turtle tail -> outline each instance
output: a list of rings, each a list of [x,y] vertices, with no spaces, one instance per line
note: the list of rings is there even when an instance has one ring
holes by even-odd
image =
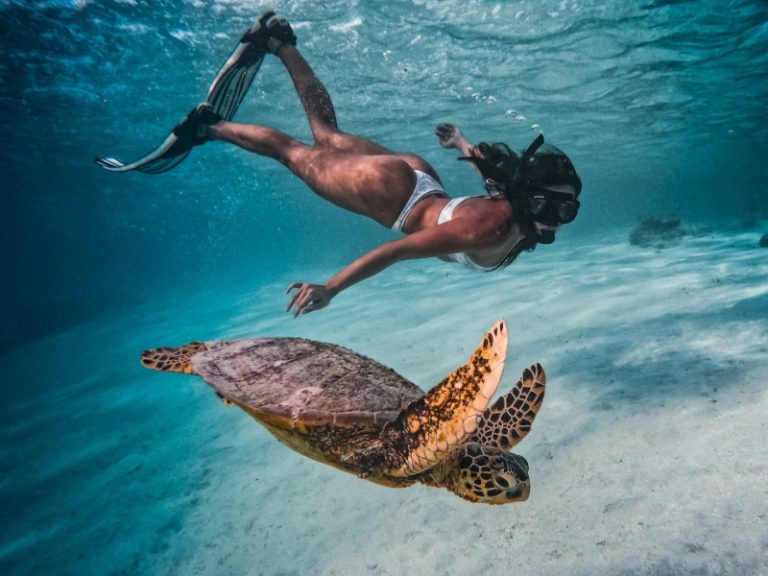
[[[142,363],[145,367],[159,371],[170,372],[177,372],[187,374],[196,374],[192,366],[191,361],[192,357],[201,352],[207,350],[206,344],[199,342],[192,342],[186,345],[178,347],[164,347],[142,351]]]

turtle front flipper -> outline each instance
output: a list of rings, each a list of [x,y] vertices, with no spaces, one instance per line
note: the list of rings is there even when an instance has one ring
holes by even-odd
[[[492,445],[504,451],[508,451],[523,439],[529,433],[532,423],[543,403],[546,383],[546,375],[541,365],[537,363],[524,371],[522,377],[510,392],[502,396],[481,415],[476,432],[469,441],[485,445]]]
[[[377,471],[396,477],[412,476],[428,469],[444,458],[476,430],[478,418],[486,408],[495,392],[501,378],[506,357],[508,336],[504,321],[498,321],[484,337],[482,342],[465,365],[452,372],[439,384],[403,410],[394,421],[387,425],[382,432],[382,445],[379,449],[365,455],[359,463],[363,473]]]
[[[142,351],[142,363],[145,367],[159,371],[170,372],[177,372],[187,374],[196,374],[191,364],[191,358],[197,354],[208,349],[203,342],[192,342],[184,346],[176,347],[164,347]]]

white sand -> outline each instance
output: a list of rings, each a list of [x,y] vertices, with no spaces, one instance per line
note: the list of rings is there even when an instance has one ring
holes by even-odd
[[[426,389],[466,359],[486,329],[501,317],[510,324],[510,350],[501,390],[509,388],[527,365],[539,360],[549,372],[546,402],[528,438],[515,449],[531,463],[532,495],[526,503],[496,507],[466,503],[447,491],[419,486],[401,490],[384,488],[304,458],[280,444],[240,410],[223,406],[200,380],[136,370],[127,378],[128,395],[119,402],[103,393],[97,402],[115,422],[134,409],[145,419],[146,432],[123,429],[114,449],[120,452],[119,465],[77,482],[107,487],[97,507],[123,519],[132,531],[115,529],[100,557],[73,559],[70,567],[91,568],[106,557],[134,557],[133,565],[115,564],[113,573],[234,575],[487,574],[590,575],[639,574],[768,575],[768,251],[756,249],[758,234],[717,235],[685,239],[679,246],[656,252],[629,247],[622,235],[597,246],[563,242],[536,250],[502,274],[478,275],[438,262],[405,264],[342,294],[329,308],[292,322],[282,314],[284,285],[277,283],[233,302],[224,294],[204,294],[149,315],[138,311],[116,354],[134,353],[145,347],[199,339],[267,335],[297,335],[343,344],[391,366]],[[167,514],[174,520],[160,532],[134,517],[143,510]],[[132,538],[145,538],[144,555],[119,548]],[[13,542],[15,554],[27,553],[35,538]],[[318,271],[317,281],[332,271]]]

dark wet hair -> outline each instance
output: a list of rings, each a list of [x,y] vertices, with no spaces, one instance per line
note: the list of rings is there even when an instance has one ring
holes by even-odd
[[[529,158],[522,172],[521,184],[523,189],[547,188],[556,185],[570,185],[574,187],[575,197],[579,197],[582,187],[582,183],[572,163],[565,153],[558,148],[550,144],[543,144],[539,150]]]
[[[493,143],[481,142],[472,150],[471,157],[467,159],[472,161],[480,172],[486,182],[490,181],[498,185],[505,190],[509,185],[513,176],[518,170],[520,163],[520,157],[504,143]]]
[[[509,148],[506,144],[481,142],[466,160],[471,160],[477,167],[486,181],[486,187],[495,187],[511,200],[518,198],[523,193],[543,189],[557,185],[570,185],[574,187],[576,196],[580,195],[582,184],[570,159],[557,147],[543,143],[543,135],[540,135],[526,150],[519,154]]]

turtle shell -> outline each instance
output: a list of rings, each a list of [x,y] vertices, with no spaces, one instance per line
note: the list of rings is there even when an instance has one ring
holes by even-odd
[[[341,346],[297,338],[255,338],[227,341],[205,342],[206,349],[190,358],[193,369],[226,400],[241,406],[261,421],[285,429],[309,429],[320,426],[355,427],[380,427],[392,420],[410,403],[424,394],[421,389],[389,368]]]

